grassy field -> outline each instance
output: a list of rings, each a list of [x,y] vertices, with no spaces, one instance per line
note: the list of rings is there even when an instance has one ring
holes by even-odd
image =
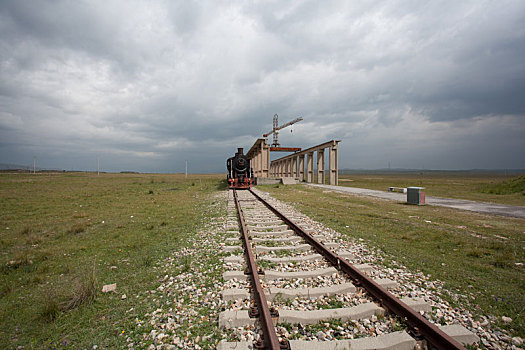
[[[38,174],[0,174],[0,348],[16,348],[19,344],[29,348],[90,348],[94,344],[109,348],[126,348],[125,333],[140,338],[148,328],[137,329],[136,316],[146,314],[156,307],[154,294],[150,294],[151,302],[133,296],[159,286],[158,262],[169,256],[175,259],[172,264],[192,271],[197,269],[188,258],[175,253],[199,238],[198,231],[213,218],[201,211],[211,203],[213,194],[225,189],[224,175],[197,176],[130,174],[42,173]],[[297,206],[299,210],[348,236],[367,240],[370,246],[380,248],[412,269],[420,270],[446,282],[451,289],[472,294],[479,313],[510,316],[514,321],[507,328],[523,336],[525,323],[523,314],[525,289],[524,266],[515,264],[524,262],[525,221],[434,207],[417,207],[369,198],[347,196],[299,185],[261,187],[281,199]],[[519,195],[478,193],[479,187],[502,192],[513,186],[503,183],[508,179],[486,177],[477,180],[443,177],[432,180],[435,188],[441,188],[440,196],[451,198],[464,180],[464,198],[494,196],[504,202],[520,201]],[[376,175],[342,176],[349,184],[378,189],[406,184],[430,186],[430,179],[416,184],[413,178],[390,178]],[[117,293],[101,293],[102,285],[117,283]]]
[[[446,208],[426,206],[411,206],[406,204],[365,197],[360,197],[337,193],[303,185],[289,186],[258,186],[262,190],[267,191],[277,198],[295,206],[306,215],[352,238],[363,239],[372,247],[380,248],[395,260],[414,270],[423,272],[445,282],[448,289],[470,297],[472,306],[478,314],[511,317],[513,321],[509,326],[497,321],[500,326],[509,330],[516,335],[525,336],[525,273],[523,264],[525,260],[525,220],[480,214]]]
[[[391,172],[362,174],[360,173],[339,175],[339,186],[345,186],[387,191],[389,187],[405,187],[414,186],[425,187],[425,192],[427,196],[455,198],[504,204],[525,206],[525,176],[507,175],[499,173],[454,172],[426,171],[410,172],[403,173]]]
[[[0,348],[15,348],[20,345],[32,348],[86,348],[96,344],[100,347],[123,348],[126,344],[122,334],[135,326],[134,315],[146,313],[152,306],[139,303],[133,295],[156,287],[158,275],[152,267],[159,261],[187,244],[187,238],[195,233],[207,218],[199,210],[209,203],[211,193],[224,188],[223,176],[200,176],[166,175],[128,174],[38,173],[34,174],[0,174],[0,270],[1,274],[0,297]],[[102,285],[117,283],[117,293],[101,293]],[[122,301],[123,293],[129,297]]]

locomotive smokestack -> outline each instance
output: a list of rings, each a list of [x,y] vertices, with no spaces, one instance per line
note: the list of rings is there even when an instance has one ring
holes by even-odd
[[[238,148],[238,150],[237,154],[242,155],[243,155],[243,148]]]

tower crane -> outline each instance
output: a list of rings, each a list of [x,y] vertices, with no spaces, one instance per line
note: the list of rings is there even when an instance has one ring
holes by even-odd
[[[282,125],[278,126],[278,116],[276,113],[273,118],[273,130],[263,135],[265,138],[272,134],[273,134],[273,142],[271,146],[275,148],[279,148],[281,146],[278,142],[278,131],[284,128],[303,120],[303,118],[299,117],[293,120]]]

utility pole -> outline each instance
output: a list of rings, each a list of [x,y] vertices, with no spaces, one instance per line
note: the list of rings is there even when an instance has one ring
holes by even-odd
[[[100,156],[97,156],[97,175],[99,175],[99,170]]]
[[[36,174],[36,156],[34,156],[33,169],[33,173]]]
[[[187,178],[188,168],[188,162],[186,159],[185,164],[185,178]]]

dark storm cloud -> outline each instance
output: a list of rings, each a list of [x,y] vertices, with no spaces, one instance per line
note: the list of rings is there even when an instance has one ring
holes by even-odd
[[[116,1],[100,3],[60,1],[46,2],[2,1],[0,12],[0,162],[26,164],[37,154],[42,166],[93,169],[97,154],[102,156],[106,170],[181,171],[189,157],[194,171],[222,171],[225,158],[239,146],[248,148],[255,139],[271,129],[272,116],[278,112],[281,123],[303,115],[304,121],[280,133],[283,144],[305,147],[334,138],[341,139],[340,167],[384,167],[390,161],[404,167],[457,168],[525,167],[525,122],[525,4],[520,1],[450,1],[428,2],[408,1],[378,1],[359,4],[337,1],[258,2]]]
[[[28,50],[18,54],[33,53],[20,58],[15,63],[20,63],[22,68],[38,67],[47,57],[42,57],[38,54],[61,54],[58,50],[64,49],[71,50],[85,51],[92,55],[104,57],[112,57],[118,52],[113,50],[114,46],[112,39],[117,35],[116,31],[117,27],[111,25],[110,18],[102,12],[97,13],[93,8],[84,3],[78,2],[58,2],[53,5],[49,3],[35,3],[20,1],[8,1],[1,4],[2,27],[5,40],[19,51]]]

